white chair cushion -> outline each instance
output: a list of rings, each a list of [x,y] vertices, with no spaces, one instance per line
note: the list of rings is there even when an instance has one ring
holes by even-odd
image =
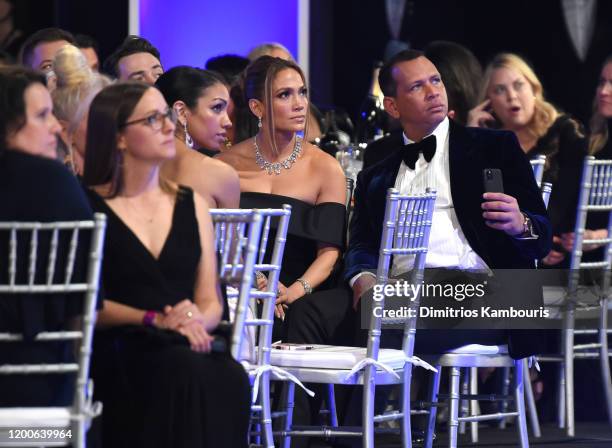
[[[58,407],[43,408],[29,407],[24,408],[0,408],[0,428],[61,428],[70,426],[70,408]]]
[[[344,369],[349,370],[366,357],[366,348],[345,346],[313,345],[304,344],[302,347],[310,347],[306,349],[282,350],[272,348],[271,353],[271,364],[283,367],[295,367],[325,369]],[[405,363],[405,355],[403,351],[391,349],[379,349],[378,361],[393,369],[402,369]]]
[[[454,354],[470,354],[489,355],[504,354],[508,354],[508,345],[491,346],[476,344],[469,344],[450,351],[447,353]]]

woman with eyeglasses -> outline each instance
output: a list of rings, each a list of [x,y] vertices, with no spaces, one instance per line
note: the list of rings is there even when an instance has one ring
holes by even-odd
[[[212,332],[220,321],[222,310],[213,244],[213,230],[206,200],[190,189],[170,182],[160,175],[162,165],[176,154],[174,133],[177,117],[156,88],[142,83],[122,83],[105,88],[95,97],[90,108],[83,180],[93,209],[108,216],[102,275],[104,291],[104,308],[98,316],[93,372],[97,397],[104,402],[103,446],[121,447],[246,447],[249,412],[249,383],[243,368],[226,353],[211,353],[213,342]]]

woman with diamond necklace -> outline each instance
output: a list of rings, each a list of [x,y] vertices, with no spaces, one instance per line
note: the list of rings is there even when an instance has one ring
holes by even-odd
[[[350,305],[329,290],[336,285],[335,273],[344,246],[345,224],[345,176],[336,160],[301,137],[305,131],[308,113],[308,97],[303,72],[294,62],[264,55],[247,67],[243,81],[244,95],[251,111],[260,123],[258,135],[236,145],[218,157],[238,171],[241,193],[241,208],[278,208],[287,203],[293,207],[280,278],[276,312],[277,321],[274,328],[274,339],[295,342],[331,342],[338,326],[344,320]],[[318,316],[319,325],[307,325],[306,315]]]

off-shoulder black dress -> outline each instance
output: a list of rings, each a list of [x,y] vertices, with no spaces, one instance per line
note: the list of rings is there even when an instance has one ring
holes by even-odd
[[[291,216],[280,276],[280,282],[288,287],[303,275],[316,258],[319,244],[334,245],[344,252],[346,229],[346,208],[342,204],[330,202],[313,205],[298,199],[281,195],[252,192],[242,192],[241,197],[240,208],[282,208],[283,204],[292,205]],[[346,343],[354,334],[351,310],[351,299],[345,288],[340,288],[341,267],[339,262],[329,278],[316,288],[313,293],[302,297],[290,305],[285,322],[275,321],[274,340],[280,340],[299,343]]]
[[[131,325],[96,330],[92,370],[95,382],[96,399],[103,401],[103,447],[189,448],[200,447],[246,447],[250,405],[250,385],[244,369],[227,354],[203,354],[192,351],[186,338],[175,332],[148,327]],[[171,228],[158,259],[153,256],[130,229],[95,192],[87,191],[93,209],[107,214],[108,218],[102,273],[105,298],[140,309],[162,311],[165,305],[173,305],[186,298],[193,298],[197,269],[201,254],[199,233],[192,191],[181,187],[175,203]]]

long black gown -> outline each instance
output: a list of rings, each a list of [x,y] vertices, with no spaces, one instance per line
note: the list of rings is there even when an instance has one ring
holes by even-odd
[[[190,349],[187,339],[175,332],[148,327],[131,325],[96,330],[92,372],[96,387],[96,398],[104,403],[102,430],[104,447],[157,447],[164,448],[225,447],[230,448],[246,446],[250,403],[250,385],[244,369],[227,354],[200,354]],[[93,209],[107,214],[108,222],[102,271],[105,298],[140,309],[162,311],[165,305],[173,305],[184,299],[193,297],[197,268],[201,253],[197,219],[191,189],[181,188],[176,199],[171,229],[157,260],[96,192],[87,191]]]
[[[329,202],[313,205],[291,197],[273,194],[250,192],[241,192],[241,208],[282,208],[284,203],[292,207],[279,281],[288,287],[303,275],[316,258],[319,244],[329,244],[337,247],[344,251],[346,230],[346,209],[342,204]],[[352,295],[350,289],[340,284],[342,271],[341,261],[339,262],[328,279],[318,286],[312,294],[305,295],[289,305],[284,323],[275,318],[273,339],[296,343],[347,345],[353,345],[355,316],[352,306]],[[307,386],[316,391],[316,396],[310,400],[301,389],[296,388],[293,420],[294,424],[311,424],[317,420],[322,398],[325,393],[321,386],[312,384]],[[297,438],[292,441],[292,446],[302,446],[309,440],[302,438]],[[268,241],[272,242],[276,223],[272,222],[271,236]]]
[[[242,192],[240,204],[241,208],[282,208],[284,203],[292,207],[279,281],[288,287],[304,274],[317,256],[318,244],[326,244],[338,247],[343,251],[346,231],[346,208],[342,204],[330,202],[313,205],[298,199],[281,195],[252,192]],[[274,339],[298,343],[348,343],[347,338],[353,337],[353,328],[350,297],[344,291],[337,288],[341,272],[339,262],[331,275],[310,294],[299,298],[288,307],[285,323],[276,318],[274,329]],[[272,228],[269,242],[272,242],[276,224],[272,221]]]

